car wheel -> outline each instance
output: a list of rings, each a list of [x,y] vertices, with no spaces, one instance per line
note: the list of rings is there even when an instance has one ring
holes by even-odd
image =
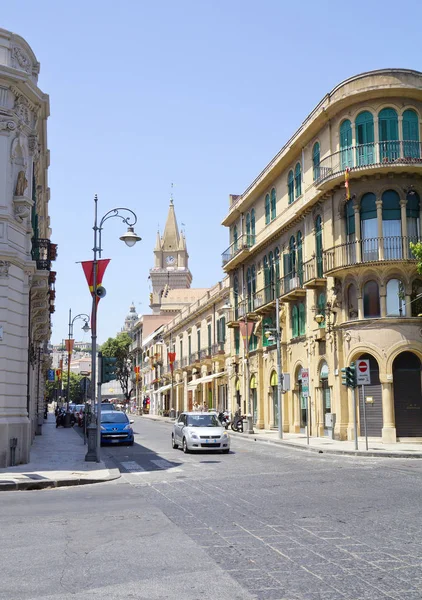
[[[173,433],[172,436],[172,448],[174,449],[178,449],[178,445],[175,441]]]
[[[128,443],[129,446],[133,446],[134,445],[134,441],[133,440]]]
[[[223,449],[222,452],[224,454],[228,454],[230,451],[230,449]]]
[[[183,451],[185,454],[189,453],[189,450],[187,445],[186,438],[183,438]]]

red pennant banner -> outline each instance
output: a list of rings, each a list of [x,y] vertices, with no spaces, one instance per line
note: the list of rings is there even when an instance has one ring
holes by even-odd
[[[254,326],[254,322],[247,322],[241,321],[240,320],[239,325],[240,334],[243,340],[245,349],[246,351],[249,343],[249,340],[253,332]]]
[[[73,349],[74,345],[74,340],[72,339],[66,339],[65,342],[65,347],[66,351],[68,354],[72,354]]]
[[[93,294],[93,261],[84,261],[81,263],[91,294]],[[104,276],[105,271],[111,259],[101,259],[97,261],[97,287],[102,285],[102,281]]]
[[[176,356],[176,353],[174,352],[168,352],[168,359],[171,371],[173,371],[174,364]]]

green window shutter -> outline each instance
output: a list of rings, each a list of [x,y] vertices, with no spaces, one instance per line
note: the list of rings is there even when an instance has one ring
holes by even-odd
[[[378,114],[379,130],[380,152],[380,158],[382,162],[389,162],[397,159],[400,155],[400,149],[398,139],[398,119],[397,112],[391,108],[385,108]]]
[[[237,251],[238,247],[238,239],[237,226],[235,225],[233,229],[233,239],[234,251]]]
[[[301,336],[306,334],[306,318],[305,307],[304,303],[300,303],[298,308],[299,318],[299,335]]]
[[[201,349],[201,331],[199,330],[197,330],[197,350],[200,351]]]
[[[220,337],[221,339],[221,343],[225,343],[226,339],[226,320],[224,316],[220,319],[221,329]]]
[[[357,166],[369,165],[375,163],[374,148],[374,128],[373,115],[368,111],[364,111],[358,115],[355,122],[356,134],[356,142],[357,146],[356,151],[356,162]]]
[[[212,344],[212,328],[211,323],[208,323],[208,348],[210,351]]]
[[[294,305],[292,309],[292,336],[293,338],[298,337],[299,333],[299,320],[298,309],[296,305]]]
[[[319,314],[323,314],[325,317],[326,300],[325,295],[324,293],[320,293],[318,297],[317,304],[317,309]],[[325,318],[323,322],[319,324],[320,329],[321,328],[325,327]]]
[[[275,274],[276,292],[276,296],[279,297],[280,295],[280,251],[278,247],[277,247],[274,254],[275,258]]]
[[[303,256],[302,235],[300,231],[297,234],[297,268],[300,284],[301,286],[303,283]]]
[[[313,169],[313,179],[314,181],[320,178],[320,146],[319,142],[316,142],[313,147],[312,153]]]
[[[271,193],[271,220],[275,219],[276,217],[276,193],[275,188],[272,188]]]
[[[191,340],[191,335],[189,335],[188,338],[188,351],[189,357],[192,353]]]
[[[382,195],[382,221],[393,220],[401,220],[400,198],[397,192],[393,190],[386,190]]]
[[[234,331],[235,343],[235,354],[238,355],[239,355],[240,351],[240,332],[238,328],[237,327]]]
[[[294,202],[294,174],[292,169],[288,174],[288,203],[290,204]]]
[[[403,116],[403,153],[405,158],[420,158],[419,130],[419,120],[415,111],[409,109],[404,111]]]
[[[316,250],[316,254],[317,278],[323,278],[323,255],[322,232],[322,220],[320,215],[318,215],[315,222],[315,234]]]
[[[248,307],[248,311],[251,312],[252,310],[252,284],[251,269],[252,268],[248,267],[247,272],[247,293]]]
[[[295,171],[295,197],[297,198],[302,194],[301,185],[301,166],[299,162],[296,164]]]
[[[355,221],[354,210],[353,201],[352,199],[346,202],[346,233],[348,236],[354,234],[355,232]]]
[[[251,245],[250,242],[251,226],[250,221],[250,214],[248,213],[246,217],[246,235],[247,245],[248,247]]]
[[[290,273],[290,277],[294,277],[296,274],[296,242],[294,236],[291,236],[289,243],[289,259]]]
[[[343,121],[340,127],[340,157],[341,169],[343,170],[349,167],[353,167],[352,139],[352,129],[350,120],[346,119],[348,120]]]
[[[420,215],[420,200],[418,192],[411,193],[413,194],[408,193],[407,198],[407,205],[406,207],[407,217],[414,218],[418,219]]]
[[[367,193],[362,196],[360,207],[360,212],[361,220],[368,220],[377,218],[376,204],[376,197],[374,193]]]
[[[266,225],[270,223],[270,198],[268,193],[265,197],[265,223]]]
[[[255,242],[255,211],[253,208],[251,211],[251,244],[253,245]]]

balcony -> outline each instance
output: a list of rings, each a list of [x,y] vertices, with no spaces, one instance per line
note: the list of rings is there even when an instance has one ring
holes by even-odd
[[[223,343],[212,344],[211,352],[212,356],[223,355],[225,354],[225,344]]]
[[[200,352],[195,352],[189,355],[189,365],[196,365],[200,363]]]
[[[306,289],[304,288],[303,275],[304,277],[303,265],[302,268],[297,271],[292,272],[287,275],[281,280],[282,286],[280,293],[281,300],[285,302],[294,301],[306,295]]]
[[[211,347],[208,348],[200,350],[199,354],[200,360],[201,362],[212,359],[211,358],[211,354],[212,352]]]
[[[414,237],[392,236],[393,237],[369,238],[362,240],[357,240],[339,245],[325,251],[324,254],[324,273],[329,274],[350,268],[360,264],[372,264],[380,262],[394,262],[401,261],[416,260],[410,248],[410,243],[415,243],[422,240],[422,238]]]
[[[255,236],[243,234],[234,242],[229,246],[229,248],[222,253],[222,264],[223,268],[227,271],[233,268],[245,258],[249,252],[249,248],[250,248],[254,240]]]
[[[413,167],[417,172],[421,172],[422,166],[422,146],[420,142],[414,141],[386,141],[348,147],[332,154],[320,161],[320,165],[315,168],[315,186],[320,189],[328,188],[328,183],[335,183],[336,179],[344,178],[344,174],[347,168],[352,172],[358,171],[363,173],[369,171],[389,169],[393,166],[403,171]]]
[[[323,257],[318,257],[314,256],[309,260],[303,263],[303,287],[306,289],[315,289],[319,287],[324,287],[326,283],[326,279],[324,276],[323,261]]]

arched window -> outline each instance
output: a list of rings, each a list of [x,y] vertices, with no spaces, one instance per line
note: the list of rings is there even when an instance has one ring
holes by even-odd
[[[299,321],[299,335],[302,336],[306,334],[306,316],[305,307],[304,303],[300,303],[298,307]]]
[[[252,209],[251,212],[251,244],[253,245],[255,242],[255,209]]]
[[[294,202],[294,175],[293,170],[290,170],[288,174],[288,204],[290,204]]]
[[[412,282],[411,304],[412,310],[412,317],[416,317],[420,314],[422,314],[422,280],[417,279]]]
[[[374,156],[374,128],[373,115],[368,111],[362,111],[357,117],[355,122],[356,134],[356,165],[359,166],[374,164],[375,161]]]
[[[340,129],[340,159],[341,169],[344,170],[348,167],[353,167],[352,139],[352,129],[350,120],[346,120],[341,123]]]
[[[247,213],[246,218],[246,234],[247,246],[249,247],[251,244],[250,245],[251,226],[250,219],[250,215],[251,214]]]
[[[275,274],[275,284],[276,294],[278,298],[280,295],[280,251],[278,247],[275,250],[274,254]]]
[[[419,121],[417,113],[414,110],[408,109],[403,112],[403,121],[402,125],[403,129],[403,154],[404,158],[420,158],[419,129]]]
[[[247,288],[248,308],[248,312],[252,312],[252,282],[251,269],[252,268],[248,267],[247,272]]]
[[[234,251],[235,253],[238,249],[238,236],[237,227],[235,224],[233,231],[233,245]]]
[[[273,301],[275,292],[274,287],[274,256],[272,251],[270,251],[269,254],[268,259],[269,273],[270,297]]]
[[[374,193],[367,193],[362,196],[360,206],[361,229],[362,247],[362,260],[365,261],[378,260],[378,246],[379,242],[378,237],[378,230],[376,204],[376,198]]]
[[[270,272],[267,255],[266,257],[265,255],[263,260],[264,270],[264,284],[265,292],[264,290],[265,298],[265,303],[269,302],[271,298]]]
[[[300,283],[301,287],[303,283],[303,254],[302,237],[302,233],[299,231],[297,234],[297,271]]]
[[[420,234],[420,200],[419,196],[417,192],[408,192],[407,197],[406,213],[407,215],[407,229],[408,237],[410,242],[417,242]]]
[[[301,166],[299,162],[296,164],[295,171],[295,196],[296,200],[302,193],[301,186]]]
[[[289,260],[290,274],[291,278],[295,276],[296,274],[296,244],[294,236],[291,236],[289,243]]]
[[[380,316],[380,301],[378,284],[375,280],[370,280],[365,283],[363,290],[364,318],[374,318]]]
[[[320,215],[318,215],[315,221],[315,232],[316,254],[316,262],[317,278],[323,278],[323,256],[322,233],[322,220]]]
[[[320,146],[319,142],[316,142],[313,147],[312,153],[313,169],[313,179],[314,181],[319,179],[320,177]]]
[[[266,194],[265,199],[265,223],[267,226],[270,222],[270,198],[269,194]]]
[[[317,301],[317,308],[318,314],[324,315],[324,319],[323,321],[319,323],[319,327],[321,328],[325,327],[325,317],[326,301],[326,297],[324,293],[320,293],[318,296]]]
[[[239,317],[239,287],[238,276],[234,274],[233,282],[233,286],[234,306],[235,319],[236,321]]]
[[[351,283],[347,289],[347,311],[348,319],[358,319],[358,310],[357,293],[355,284]]]
[[[355,240],[355,216],[353,200],[351,199],[347,201],[345,209],[346,226],[346,230],[347,242],[351,242]]]
[[[384,241],[384,258],[387,260],[402,259],[401,221],[400,197],[397,192],[393,190],[386,190],[382,196],[382,225]]]
[[[386,308],[388,317],[393,316],[404,316],[404,290],[402,282],[396,279],[390,279],[387,284],[386,289]]]
[[[271,220],[275,219],[276,217],[276,192],[275,188],[272,188],[271,193]]]
[[[254,264],[251,268],[251,274],[252,288],[252,292],[253,302],[255,301],[256,289],[256,269]]]
[[[400,155],[400,151],[398,139],[398,121],[397,112],[391,108],[385,108],[378,114],[380,151],[380,160],[383,162],[389,162],[397,159]]]
[[[299,315],[298,308],[295,304],[292,308],[292,336],[293,338],[298,337],[299,333]]]

